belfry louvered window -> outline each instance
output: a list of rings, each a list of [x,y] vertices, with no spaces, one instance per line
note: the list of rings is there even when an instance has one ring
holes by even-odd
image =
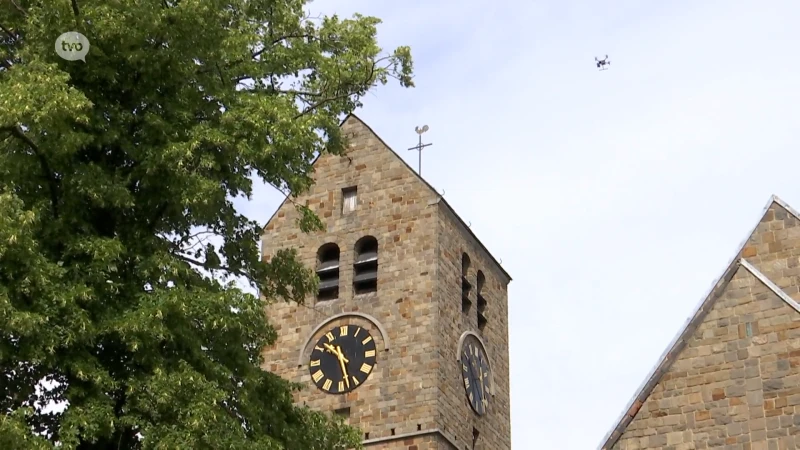
[[[485,284],[485,277],[480,269],[477,273],[477,285],[476,289],[477,303],[477,318],[478,328],[482,331],[485,327],[487,323],[486,312],[487,301],[483,295],[483,288]]]
[[[354,272],[353,280],[354,292],[357,295],[377,291],[378,260],[378,243],[375,237],[367,236],[360,239],[355,245]]]
[[[318,301],[325,301],[337,299],[339,295],[340,251],[338,246],[333,243],[322,245],[318,252],[318,260],[316,273],[319,278],[319,289],[317,297]]]
[[[470,297],[470,293],[472,286],[468,279],[469,270],[471,262],[469,256],[465,253],[463,253],[462,258],[461,283],[462,291],[462,312],[468,313],[471,307],[472,303]]]

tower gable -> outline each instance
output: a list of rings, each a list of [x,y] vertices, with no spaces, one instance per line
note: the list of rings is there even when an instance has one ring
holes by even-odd
[[[774,442],[776,448],[796,448],[795,436],[789,432],[794,428],[795,406],[800,387],[800,306],[745,260],[741,260],[733,277],[725,286],[707,314],[675,356],[675,360],[643,402],[640,408],[612,448],[616,450],[673,448],[693,448],[704,443],[708,448],[747,443],[754,448],[768,448],[768,443]]]
[[[351,225],[357,217],[373,214],[376,206],[382,210],[392,210],[392,214],[402,214],[416,211],[409,211],[408,206],[417,204],[421,207],[436,198],[436,191],[422,179],[370,128],[356,116],[351,114],[341,124],[342,133],[350,142],[343,155],[323,154],[314,161],[312,178],[314,182],[310,190],[297,198],[293,202],[307,206],[318,215],[326,225],[329,232]],[[277,228],[285,228],[295,223],[299,216],[293,203],[287,199],[278,208],[265,226],[264,243],[269,243],[269,232]],[[355,187],[356,210],[354,215],[343,214],[344,198],[342,190]]]
[[[674,339],[628,405],[614,427],[603,440],[600,449],[635,449],[660,448],[642,441],[627,439],[623,447],[620,438],[628,435],[630,425],[658,386],[662,382],[697,331],[708,319],[709,314],[727,291],[735,288],[729,285],[743,268],[781,300],[788,309],[786,317],[793,323],[798,323],[797,304],[800,269],[800,215],[779,198],[772,196],[763,211],[759,221],[738,249],[731,262],[721,276],[712,286],[711,290],[702,300],[684,327]],[[755,308],[764,299],[753,293],[747,308]],[[746,340],[735,343],[742,346],[739,350],[747,351],[760,338],[747,344]],[[742,312],[743,305],[734,310],[737,315],[744,314],[749,321],[754,320],[751,314]],[[710,372],[720,373],[730,369],[716,366],[706,369]],[[783,340],[800,337],[800,333],[789,335],[785,334],[778,336]],[[720,322],[718,333],[722,336],[727,332],[721,328],[729,326]],[[757,319],[758,329],[762,329],[762,319]],[[774,354],[770,358],[779,358],[779,354]],[[747,439],[760,435],[750,434]],[[716,415],[728,415],[718,411]],[[743,291],[737,291],[740,296]],[[724,417],[722,421],[730,420]]]

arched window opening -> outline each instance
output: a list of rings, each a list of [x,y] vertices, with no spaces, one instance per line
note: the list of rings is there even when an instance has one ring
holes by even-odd
[[[318,301],[327,301],[339,298],[339,280],[340,266],[339,262],[340,256],[340,251],[338,246],[333,243],[322,245],[318,252],[318,259],[316,273],[319,278],[319,289],[317,297]]]
[[[354,293],[357,295],[377,291],[378,259],[378,242],[373,236],[368,236],[360,239],[355,246],[354,273],[353,283],[354,287]]]
[[[470,296],[470,291],[472,287],[471,283],[468,280],[469,269],[471,264],[469,256],[465,253],[462,254],[462,272],[461,276],[462,294],[462,313],[468,313],[471,307],[472,303]]]
[[[479,330],[483,331],[487,323],[486,312],[487,301],[483,295],[483,288],[485,284],[485,277],[482,271],[477,271],[477,285],[476,289],[477,303],[477,314],[478,326]]]

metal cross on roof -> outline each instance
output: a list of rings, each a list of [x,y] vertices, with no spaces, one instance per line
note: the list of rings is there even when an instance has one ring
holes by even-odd
[[[422,142],[422,134],[428,131],[429,129],[428,125],[424,125],[421,129],[419,126],[415,127],[415,130],[419,136],[419,141],[417,146],[407,149],[410,150],[417,150],[419,154],[418,165],[418,173],[421,177],[421,154],[423,149],[428,146],[432,146],[432,143],[424,144]]]

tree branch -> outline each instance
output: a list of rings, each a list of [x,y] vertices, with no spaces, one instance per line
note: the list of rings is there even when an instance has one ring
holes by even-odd
[[[210,230],[206,230],[191,235],[184,238],[177,245],[184,245],[189,244],[192,239],[197,238],[197,242],[186,248],[181,251],[188,252],[194,249],[199,245],[206,244],[207,240],[205,237],[201,238],[200,236],[212,235],[215,236],[218,234],[214,231]]]
[[[20,12],[25,16],[27,17],[27,12],[18,4],[17,4],[15,0],[10,0],[11,2],[19,12]]]
[[[306,108],[292,119],[295,120],[307,114],[312,112],[322,106],[333,101],[341,100],[355,94],[355,92],[347,91],[346,93],[342,94],[332,97],[326,98]],[[363,83],[365,85],[370,84],[371,81],[375,73],[376,62],[372,67],[366,79]]]
[[[48,182],[54,217],[58,218],[58,188],[57,181],[52,170],[51,169],[47,160],[39,148],[22,130],[19,126],[6,126],[0,127],[0,131],[8,131],[12,136],[16,137],[24,142],[31,148],[38,159],[42,170]]]
[[[77,2],[77,0],[71,0],[71,3],[73,11],[76,17],[79,16],[79,8]]]
[[[208,270],[222,270],[227,272],[233,275],[243,277],[249,280],[254,282],[251,276],[239,270],[233,269],[226,266],[221,265],[213,269],[205,266],[205,264],[192,258],[182,255],[175,253],[171,253],[174,257],[188,263],[202,268]]]
[[[305,38],[307,39],[314,38],[314,36],[309,34],[288,34],[290,35],[281,36],[272,40],[270,44],[262,49],[252,54],[251,58],[255,59],[268,50],[273,46],[285,40],[295,38]]]
[[[288,34],[290,35],[281,36],[272,40],[269,45],[267,45],[262,49],[256,52],[251,55],[251,59],[254,59],[260,56],[265,52],[272,48],[275,45],[284,40],[294,38],[314,38],[314,36],[310,34]],[[237,64],[239,64],[245,61],[245,59],[240,59],[228,63],[223,66],[228,69]],[[208,73],[216,68],[211,67],[207,67],[198,73]]]

